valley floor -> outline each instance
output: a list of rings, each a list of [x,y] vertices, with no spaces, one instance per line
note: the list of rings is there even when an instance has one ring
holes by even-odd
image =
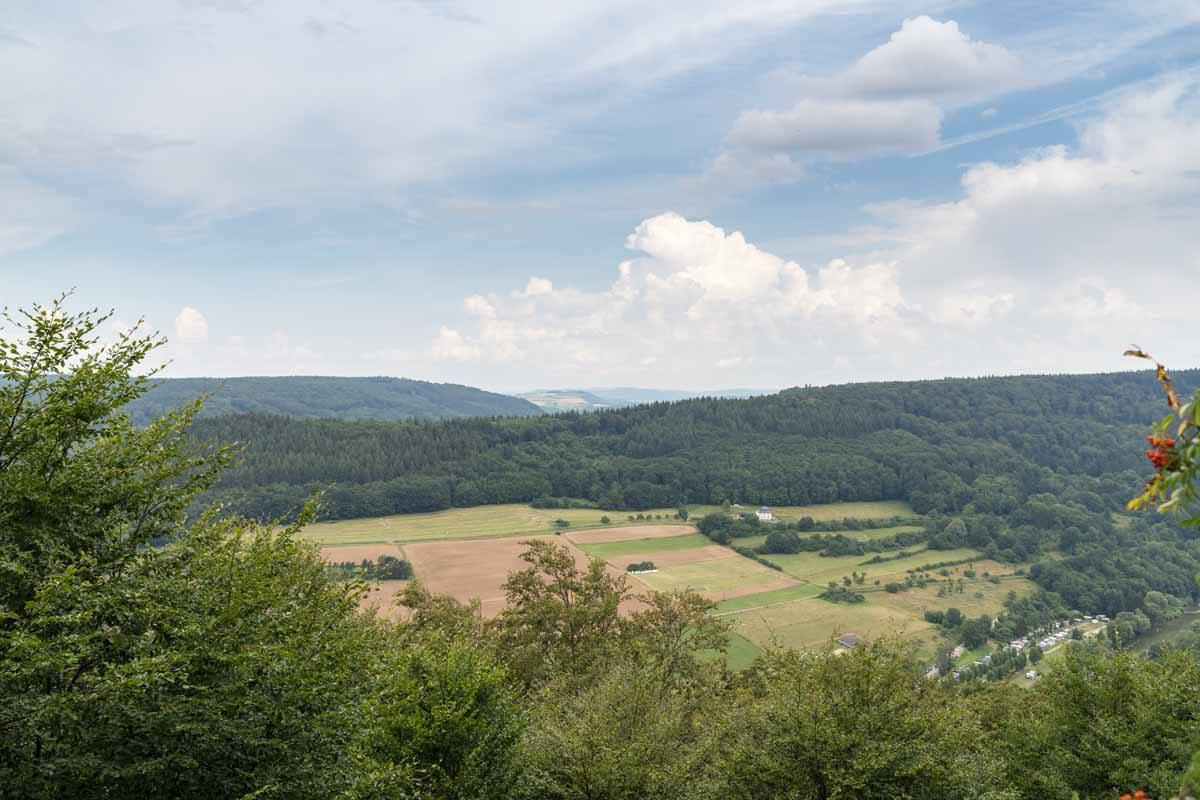
[[[765,647],[813,648],[849,632],[868,640],[886,633],[897,633],[917,642],[920,653],[932,657],[937,645],[937,629],[924,620],[924,611],[955,607],[968,616],[999,613],[1008,594],[1026,595],[1034,585],[1013,573],[1015,567],[982,559],[974,550],[931,551],[918,544],[905,558],[870,564],[870,556],[825,557],[813,552],[766,557],[782,569],[773,569],[709,540],[666,508],[636,513],[580,509],[540,509],[511,504],[312,525],[303,535],[321,544],[324,557],[331,561],[356,561],[389,555],[405,557],[431,592],[449,594],[464,602],[478,598],[484,615],[491,618],[504,607],[503,583],[508,574],[525,566],[519,556],[529,538],[552,538],[573,548],[581,565],[588,556],[605,559],[614,574],[624,574],[628,564],[650,561],[656,570],[627,576],[634,591],[693,589],[718,602],[716,613],[732,622],[729,662],[734,669],[747,665]],[[777,518],[791,521],[807,515],[818,521],[911,516],[913,512],[904,503],[884,502],[774,508]],[[861,603],[833,603],[817,597],[829,584],[857,572],[866,576],[853,588],[865,598]],[[403,581],[380,583],[365,602],[388,615],[400,613],[391,602]],[[852,539],[867,540],[921,529],[908,525],[842,533]],[[887,583],[900,583],[922,567],[929,585],[888,593]],[[757,546],[766,536],[735,540],[738,546]],[[694,519],[715,509],[689,508]],[[556,527],[554,520],[567,520],[569,528]],[[964,562],[945,567],[928,568],[944,562]]]

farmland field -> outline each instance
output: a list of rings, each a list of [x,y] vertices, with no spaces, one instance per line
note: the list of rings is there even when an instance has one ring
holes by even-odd
[[[531,535],[556,532],[555,519],[564,519],[570,523],[568,530],[604,527],[601,518],[607,516],[615,526],[687,524],[673,518],[677,510],[663,508],[640,512],[651,519],[629,521],[629,511],[606,511],[598,509],[537,509],[525,504],[504,504],[451,509],[427,513],[405,514],[317,523],[310,525],[301,533],[302,537],[323,544],[371,544]],[[772,507],[779,520],[794,521],[806,515],[820,521],[849,517],[862,519],[913,515],[912,508],[900,501],[876,501],[804,506]],[[693,518],[720,510],[719,506],[689,506]],[[862,537],[890,535],[900,529],[881,529],[881,531],[848,533]]]
[[[905,501],[866,501],[862,502],[846,502],[801,506],[772,506],[771,508],[776,518],[788,522],[797,521],[806,515],[816,521],[840,520],[846,518],[873,519],[897,516],[917,516],[912,508]],[[721,510],[721,506],[707,505],[688,505],[691,516],[698,517]],[[758,506],[747,505],[734,511],[749,513],[755,511]]]
[[[745,595],[720,602],[716,610],[717,615],[730,614],[800,600],[813,598],[824,591],[824,587],[807,584],[802,584],[774,590]]]
[[[925,529],[919,525],[901,525],[883,528],[853,531],[822,531],[800,532],[800,536],[820,535],[824,536],[833,535],[841,535],[855,541],[868,541],[886,538],[901,533],[920,532]],[[755,536],[737,538],[731,541],[732,545],[754,548],[764,544],[767,538],[767,533]]]
[[[391,556],[397,558],[404,558],[405,554],[401,548],[392,544],[377,544],[328,547],[320,548],[321,559],[329,563],[344,562],[360,562],[364,559],[374,561],[381,556]],[[361,600],[360,607],[377,610],[382,616],[395,617],[399,613],[394,604],[395,595],[401,591],[408,582],[404,580],[388,580],[384,581],[371,582],[368,594]]]
[[[779,555],[773,554],[764,557],[779,565],[787,574],[800,580],[822,585],[831,580],[837,580],[856,571],[866,573],[868,586],[876,579],[885,583],[894,579],[906,577],[906,571],[926,564],[947,561],[954,561],[979,556],[978,552],[970,549],[932,551],[922,550],[905,558],[873,564],[864,564],[875,555],[824,557],[815,552]]]
[[[692,533],[696,530],[692,525],[671,524],[623,524],[615,527],[607,526],[601,528],[576,530],[565,532],[563,537],[576,544],[593,544],[657,538],[671,538]]]
[[[536,509],[524,504],[507,504],[454,509],[427,513],[406,514],[318,523],[306,527],[301,534],[303,538],[323,544],[362,544],[519,536],[555,532],[554,520],[562,518],[568,521],[571,529],[586,527],[602,527],[601,517],[608,516],[616,525],[668,525],[678,522],[673,519],[676,509],[658,509],[639,513],[664,516],[664,519],[629,522],[627,512],[604,511],[597,509]]]
[[[657,572],[635,576],[638,580],[657,591],[669,591],[679,589],[693,589],[714,600],[725,600],[737,596],[795,585],[797,581],[749,559],[730,552],[730,557],[668,567]]]
[[[676,536],[627,540],[603,543],[588,543],[581,537],[573,538],[572,543],[593,557],[608,559],[620,556],[646,554],[707,547],[713,545],[713,541],[699,533],[693,533]]]
[[[373,545],[361,545],[322,547],[320,553],[323,560],[330,563],[337,562],[360,562],[365,559],[374,561],[385,555],[403,559],[403,552],[399,547],[393,544],[375,544]]]
[[[734,631],[761,645],[776,641],[786,646],[804,648],[820,646],[838,634],[852,632],[868,639],[887,633],[897,633],[923,642],[924,655],[932,655],[932,643],[937,631],[923,619],[924,611],[957,607],[967,616],[999,612],[1009,591],[1024,595],[1032,591],[1034,584],[1022,578],[1008,577],[996,584],[981,578],[964,581],[964,592],[937,597],[938,584],[892,593],[885,592],[869,584],[862,588],[865,602],[855,604],[833,603],[814,597],[822,586],[809,584],[786,589],[748,595],[721,603],[717,612],[734,624]],[[994,562],[980,561],[975,564],[977,571],[992,567],[997,573],[1001,570]],[[961,577],[964,566],[950,568],[953,578]],[[951,551],[934,551],[947,554],[947,558],[932,558],[917,562],[949,560]],[[803,595],[805,590],[812,592],[807,600]]]
[[[969,615],[997,611],[1008,591],[1028,592],[1030,583],[1010,576],[997,585],[980,579],[966,582],[963,593],[937,598],[938,585],[891,594],[874,582],[902,581],[910,569],[930,563],[977,557],[976,550],[918,551],[902,559],[865,565],[872,555],[827,558],[815,553],[765,556],[783,569],[773,570],[709,540],[665,509],[650,512],[651,519],[629,522],[627,513],[586,509],[534,509],[525,505],[512,504],[318,524],[306,529],[306,537],[323,544],[322,557],[332,561],[356,561],[386,554],[409,559],[416,575],[432,592],[448,594],[464,602],[479,598],[484,616],[492,617],[504,607],[503,584],[509,573],[527,566],[518,558],[529,538],[552,540],[571,547],[581,566],[589,556],[609,561],[610,574],[622,574],[628,564],[647,560],[655,563],[657,572],[627,576],[633,591],[693,588],[719,603],[716,612],[734,625],[728,662],[740,668],[773,641],[797,647],[816,647],[840,632],[854,632],[869,639],[889,631],[932,641],[934,631],[922,617],[926,609],[956,606]],[[774,508],[783,520],[809,515],[818,520],[911,515],[905,504],[888,502]],[[858,587],[867,599],[861,604],[834,604],[815,598],[829,583],[853,572],[866,572],[868,581]],[[406,582],[390,581],[374,585],[364,605],[395,616],[392,599]],[[921,529],[911,524],[873,530],[843,532],[852,539],[869,540]],[[1008,573],[1011,568],[980,559],[972,564],[977,572]],[[766,536],[734,540],[737,546],[756,546]],[[960,578],[966,566],[950,567],[951,578]],[[560,517],[572,523],[565,531],[553,525]],[[692,507],[693,519],[714,508]],[[611,517],[610,525],[599,523],[602,516]]]
[[[725,655],[728,668],[734,671],[738,671],[750,666],[757,657],[763,653],[762,648],[740,634],[730,632],[728,647]]]
[[[509,574],[529,566],[519,556],[527,549],[525,542],[532,540],[562,541],[556,536],[531,537],[457,541],[412,542],[403,549],[413,566],[415,575],[432,593],[451,595],[464,603],[478,597],[484,617],[492,617],[499,613],[505,605],[505,595],[502,587]],[[574,549],[578,565],[582,567],[586,565],[586,555]],[[618,574],[617,569],[609,567],[612,574]]]

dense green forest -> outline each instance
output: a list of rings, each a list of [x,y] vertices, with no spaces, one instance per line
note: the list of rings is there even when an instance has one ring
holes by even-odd
[[[344,518],[529,500],[542,496],[586,498],[616,508],[672,507],[684,503],[810,504],[845,500],[906,499],[920,513],[958,511],[973,501],[1004,502],[996,492],[1036,493],[1043,484],[1065,479],[1111,500],[1132,490],[1142,464],[1137,446],[1143,427],[1158,414],[1156,388],[1150,372],[1105,375],[1016,377],[850,385],[789,391],[750,399],[698,399],[593,413],[522,419],[468,419],[426,423],[304,421],[263,415],[243,415],[201,420],[195,431],[201,438],[244,443],[245,461],[226,475],[221,487],[238,491],[237,508],[255,515],[274,516],[295,508],[317,488],[329,488],[328,515]],[[1200,377],[1194,370],[1180,375],[1185,384]]]
[[[131,401],[127,409],[136,424],[145,424],[170,410],[203,394],[211,394],[204,406],[204,416],[247,413],[278,414],[300,419],[386,420],[436,420],[463,417],[530,416],[542,413],[536,406],[522,399],[462,385],[386,377],[362,377],[285,376],[279,377],[195,378],[160,379],[144,394]]]
[[[139,427],[118,411],[146,388],[132,373],[155,345],[129,333],[102,350],[97,344],[103,317],[70,314],[57,304],[24,317],[21,339],[0,344],[0,797],[21,799],[84,798],[419,800],[642,800],[833,800],[1074,800],[1114,800],[1123,793],[1193,796],[1200,769],[1188,763],[1200,740],[1200,658],[1191,639],[1143,659],[1117,638],[1069,647],[1057,668],[1028,690],[978,679],[951,681],[927,676],[904,643],[884,637],[839,656],[831,646],[804,653],[773,649],[743,673],[731,674],[720,657],[729,632],[713,603],[692,592],[650,593],[628,614],[629,583],[597,560],[581,566],[568,549],[550,540],[533,541],[504,586],[508,607],[494,619],[411,582],[401,598],[410,615],[392,623],[358,609],[365,584],[341,579],[297,533],[317,512],[311,504],[290,527],[205,512],[189,521],[188,509],[218,482],[234,453],[193,436],[194,405]],[[999,536],[1023,515],[1079,558],[1095,550],[1191,546],[1190,529],[1126,523],[1099,529],[1110,501],[1093,492],[1102,477],[1053,470],[1025,459],[1044,492],[1030,495],[1014,477],[980,470],[960,511],[933,514],[943,537]],[[1156,445],[1157,472],[1148,503],[1179,497],[1195,512],[1199,414],[1192,405],[1184,442]],[[1043,615],[1054,594],[1044,593],[1012,604],[995,626],[1009,629]],[[1147,616],[1172,604],[1146,593]],[[1082,535],[1064,543],[1061,537],[1077,524]]]

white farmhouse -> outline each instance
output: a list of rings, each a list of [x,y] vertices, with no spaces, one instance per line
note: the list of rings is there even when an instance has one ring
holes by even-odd
[[[768,506],[762,506],[756,511],[756,515],[759,520],[765,522],[771,522],[775,520],[773,512]]]

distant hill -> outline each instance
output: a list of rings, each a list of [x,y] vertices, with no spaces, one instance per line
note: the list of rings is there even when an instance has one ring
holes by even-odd
[[[204,416],[251,413],[284,415],[300,419],[334,418],[344,420],[435,420],[466,417],[533,416],[542,413],[536,405],[522,399],[467,386],[388,377],[354,377],[284,376],[280,377],[197,378],[165,379],[128,408],[135,424],[144,424],[166,411],[207,392],[212,393],[206,404]]]
[[[613,409],[646,403],[683,400],[700,397],[743,398],[768,394],[777,390],[732,389],[722,390],[685,390],[651,389],[632,387],[603,387],[601,388],[541,390],[517,394],[531,402],[548,412],[555,413],[569,411],[592,411]]]
[[[535,405],[544,411],[551,413],[557,413],[571,411],[590,411],[605,410],[629,406],[637,402],[602,396],[585,390],[541,390],[532,392],[522,393],[517,396]]]
[[[586,390],[596,395],[616,401],[622,401],[629,404],[635,404],[666,401],[675,401],[701,397],[734,398],[744,398],[776,393],[779,389],[754,389],[740,388],[716,390],[685,390],[655,389],[632,387],[593,387]]]

